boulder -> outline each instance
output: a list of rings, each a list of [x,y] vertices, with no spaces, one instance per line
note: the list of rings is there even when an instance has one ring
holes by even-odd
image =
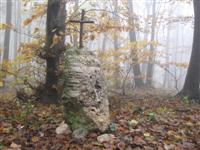
[[[98,129],[102,131],[106,130],[109,123],[110,122],[109,117],[109,105],[107,95],[105,79],[102,71],[100,63],[95,54],[87,49],[79,49],[71,48],[66,51],[65,56],[65,63],[64,72],[62,80],[64,81],[63,98],[64,105],[65,111],[65,120],[72,130],[82,129],[93,130]]]

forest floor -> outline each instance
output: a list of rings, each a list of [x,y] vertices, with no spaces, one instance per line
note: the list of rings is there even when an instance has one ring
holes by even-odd
[[[113,135],[111,140],[101,143],[98,142],[97,137],[106,133],[93,132],[88,135],[84,141],[75,142],[70,135],[57,135],[55,131],[56,129],[63,120],[63,106],[47,105],[20,102],[11,100],[11,96],[4,93],[4,96],[0,95],[0,149],[5,150],[86,150],[162,150],[200,150],[200,105],[194,103],[190,103],[186,97],[182,100],[172,97],[160,95],[154,96],[152,94],[131,96],[122,96],[116,95],[110,97],[110,112],[112,120],[112,125],[108,134]]]

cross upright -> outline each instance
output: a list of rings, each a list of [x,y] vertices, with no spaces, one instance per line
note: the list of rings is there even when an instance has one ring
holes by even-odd
[[[80,33],[79,37],[80,35],[79,40],[79,48],[82,48],[83,46],[83,27],[84,23],[94,23],[94,21],[90,21],[84,20],[85,12],[84,8],[83,10],[82,8],[81,18],[80,22],[79,20],[70,20],[69,22],[75,23],[79,23],[80,25]]]

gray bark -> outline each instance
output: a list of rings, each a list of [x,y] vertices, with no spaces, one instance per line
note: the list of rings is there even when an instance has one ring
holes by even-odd
[[[169,23],[167,30],[167,35],[166,50],[166,59],[165,60],[167,64],[169,61],[169,56],[168,56],[170,45],[170,30],[171,28]],[[168,85],[169,88],[169,75],[167,71],[165,70],[164,76],[164,80],[163,85],[165,87]],[[168,64],[166,67],[169,69],[169,68]]]
[[[74,47],[78,47],[78,35],[77,34],[73,34],[73,45]],[[75,0],[74,12],[78,12],[78,8],[79,0]]]
[[[200,2],[199,0],[195,0],[193,1],[194,5],[194,28],[193,43],[192,52],[190,60],[189,66],[186,77],[183,89],[182,90],[179,94],[179,95],[183,96],[187,96],[192,99],[199,99],[200,97],[199,91],[200,77],[200,60],[199,62],[200,56],[200,19]]]
[[[15,32],[14,37],[14,59],[17,55],[17,50],[21,41],[21,34],[19,34],[21,31],[21,0],[19,0],[15,2],[15,12],[16,16],[15,21],[15,26],[17,27],[18,31],[19,32]]]
[[[61,98],[61,86],[59,82],[60,76],[61,78],[62,73],[59,67],[61,59],[61,55],[65,50],[65,28],[66,8],[66,1],[64,0],[48,0],[47,14],[46,31],[46,33],[45,56],[42,55],[43,58],[46,59],[46,65],[47,63],[46,72],[46,79],[44,88],[41,93],[39,93],[41,101],[45,103],[58,103]],[[53,42],[53,38],[56,34],[57,36],[61,37],[61,38],[58,43],[52,46]]]
[[[4,47],[3,60],[8,61],[9,59],[10,43],[10,36],[11,32],[9,29],[5,31],[4,43]],[[12,14],[12,0],[8,0],[6,3],[6,24],[9,24],[7,25],[11,24]]]
[[[145,29],[144,40],[147,40],[148,42],[149,38],[149,20],[148,20],[150,13],[150,6],[149,2],[146,2],[145,5],[146,16]],[[147,64],[148,63],[143,63],[145,64],[142,64],[141,69],[142,74],[145,76],[146,76]],[[149,50],[146,48],[148,47],[147,45],[144,49],[144,51],[145,51]],[[146,60],[144,61],[146,62]]]
[[[131,48],[131,52],[133,69],[134,76],[135,88],[139,88],[143,86],[144,84],[143,85],[143,80],[141,79],[142,75],[141,74],[140,65],[138,63],[138,59],[137,52],[136,54],[134,47],[132,50]],[[135,27],[133,12],[133,7],[132,0],[128,0],[128,10],[130,14],[129,15],[130,19],[129,17],[129,24],[131,27],[132,28],[130,32],[129,33],[130,42],[136,42],[136,36],[135,29],[134,25]]]
[[[120,78],[119,80],[120,76],[120,68],[118,64],[116,63],[114,67],[114,74],[113,72],[114,80],[114,88],[118,89],[120,86]],[[117,33],[117,29],[115,32],[114,30],[114,41],[113,43],[114,47],[114,51],[117,52],[119,48],[119,41]],[[118,7],[118,0],[115,0],[114,3],[114,19],[117,25],[117,22],[119,22],[117,15],[116,15]],[[118,56],[114,56],[114,62],[117,62],[118,58]]]
[[[148,61],[149,61],[147,68],[147,74],[146,72],[147,76],[146,84],[148,87],[152,87],[153,73],[154,65],[153,63],[155,58],[152,56],[150,56]],[[153,1],[152,12],[152,18],[151,33],[151,41],[154,41],[155,39],[155,32],[156,16],[156,0]],[[150,51],[153,53],[155,51],[155,47],[152,43],[150,46]]]

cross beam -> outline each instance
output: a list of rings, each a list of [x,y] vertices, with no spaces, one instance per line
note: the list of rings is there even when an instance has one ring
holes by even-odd
[[[94,21],[90,21],[84,20],[85,12],[85,10],[82,10],[81,16],[81,20],[70,20],[69,22],[75,23],[79,23],[80,25],[80,33],[79,37],[80,35],[79,40],[79,48],[82,48],[83,46],[83,27],[84,23],[94,23]]]

